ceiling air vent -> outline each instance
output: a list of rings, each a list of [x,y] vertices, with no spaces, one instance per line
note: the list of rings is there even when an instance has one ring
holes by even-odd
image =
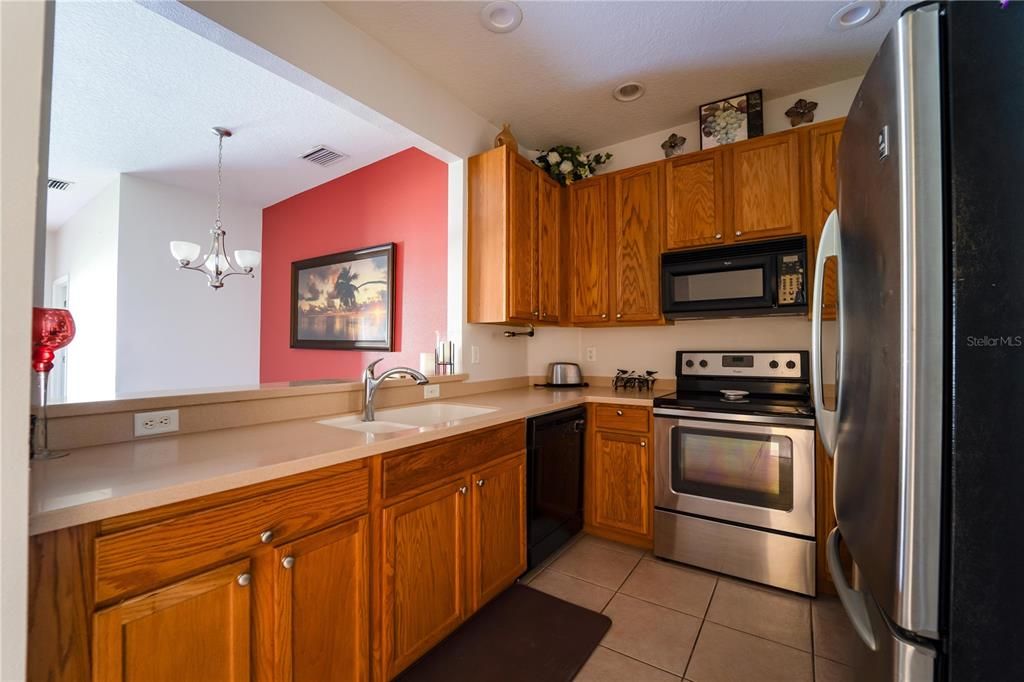
[[[319,145],[302,154],[301,158],[310,162],[324,167],[332,165],[346,158],[348,156],[324,145]]]
[[[74,183],[69,181],[62,180],[54,178],[48,178],[47,187],[52,190],[65,191],[69,189]]]

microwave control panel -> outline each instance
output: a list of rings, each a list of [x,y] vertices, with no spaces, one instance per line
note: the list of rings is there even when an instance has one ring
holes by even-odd
[[[807,301],[805,285],[806,281],[804,259],[798,254],[788,254],[779,256],[778,267],[778,305],[784,305],[803,304]]]

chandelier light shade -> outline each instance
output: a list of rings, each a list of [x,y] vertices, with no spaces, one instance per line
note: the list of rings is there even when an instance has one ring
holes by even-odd
[[[223,228],[221,217],[222,201],[222,176],[223,140],[233,134],[229,129],[215,126],[211,131],[218,136],[217,197],[216,217],[214,227],[210,232],[212,239],[209,251],[201,256],[201,245],[192,242],[182,241],[171,241],[169,245],[172,256],[178,263],[178,268],[201,272],[207,276],[209,286],[215,290],[223,287],[223,280],[232,275],[247,275],[254,278],[254,269],[261,263],[261,255],[259,251],[251,250],[234,250],[234,262],[229,257],[225,247],[226,232]]]

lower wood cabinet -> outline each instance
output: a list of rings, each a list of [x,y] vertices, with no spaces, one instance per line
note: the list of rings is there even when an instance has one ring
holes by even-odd
[[[244,560],[226,565],[133,598],[97,612],[93,619],[93,680],[107,682],[177,682],[183,680],[220,680],[242,682],[250,678],[250,620],[251,584],[250,561]]]
[[[359,682],[368,680],[370,675],[369,597],[370,569],[368,517],[364,516],[312,534],[293,542],[278,546],[274,551],[274,679],[278,682],[324,682],[331,680]]]
[[[502,591],[526,570],[525,460],[522,456],[516,458],[472,475],[470,526],[472,554],[470,560],[471,604],[474,611]]]

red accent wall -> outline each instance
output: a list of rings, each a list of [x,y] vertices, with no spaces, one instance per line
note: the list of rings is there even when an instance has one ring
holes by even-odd
[[[268,207],[263,210],[261,284],[260,379],[262,383],[330,378],[358,378],[369,360],[385,356],[384,368],[399,364],[418,367],[419,353],[433,350],[436,330],[445,336],[447,292],[447,164],[413,147],[404,151]],[[293,261],[389,242],[396,243],[396,293],[395,351],[391,353],[290,348],[290,268]]]

